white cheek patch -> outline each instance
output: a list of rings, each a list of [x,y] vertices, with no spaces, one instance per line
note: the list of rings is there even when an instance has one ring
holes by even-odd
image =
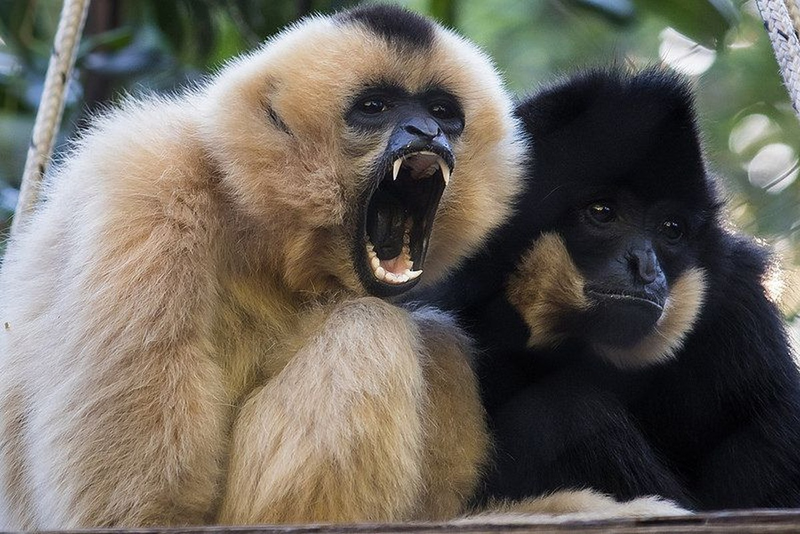
[[[707,288],[705,270],[698,268],[686,270],[672,286],[661,317],[657,323],[654,331],[633,347],[621,348],[598,345],[594,347],[603,357],[619,368],[640,368],[664,362],[675,356],[682,346],[700,314],[705,298]]]

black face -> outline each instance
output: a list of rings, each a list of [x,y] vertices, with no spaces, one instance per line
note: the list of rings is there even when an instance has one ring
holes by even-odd
[[[383,86],[368,88],[359,95],[345,116],[348,126],[367,135],[391,131],[385,150],[375,165],[369,190],[365,192],[364,207],[359,217],[360,232],[353,245],[354,262],[362,284],[373,295],[390,296],[402,293],[415,285],[422,271],[434,217],[442,194],[455,164],[452,143],[464,130],[464,115],[457,99],[446,91],[431,89],[415,95],[396,87]]]
[[[679,204],[668,202],[642,203],[631,195],[616,193],[580,205],[569,215],[564,228],[563,237],[572,258],[585,280],[585,294],[592,304],[589,312],[582,319],[579,328],[590,341],[621,348],[633,345],[652,332],[663,313],[669,296],[670,286],[693,261],[692,238],[696,231],[690,217],[685,217]]]

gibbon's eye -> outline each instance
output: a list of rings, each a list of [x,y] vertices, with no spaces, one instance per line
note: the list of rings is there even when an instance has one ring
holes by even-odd
[[[456,107],[448,103],[444,102],[436,102],[431,105],[429,109],[430,114],[438,119],[447,120],[457,118],[460,116]]]
[[[659,228],[659,232],[670,242],[677,242],[683,236],[684,232],[683,226],[679,221],[669,219],[662,222]]]
[[[616,219],[616,212],[607,202],[594,202],[587,209],[587,211],[592,220],[599,223],[607,223]]]
[[[362,101],[359,105],[360,111],[366,114],[377,114],[382,112],[388,109],[386,102],[381,98],[377,97],[371,97]]]

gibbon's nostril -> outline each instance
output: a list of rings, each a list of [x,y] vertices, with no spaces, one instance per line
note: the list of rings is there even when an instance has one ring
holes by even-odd
[[[432,139],[438,137],[442,133],[437,122],[428,118],[413,118],[406,124],[405,128],[406,132],[416,136]]]
[[[630,252],[629,259],[632,269],[639,279],[646,284],[654,282],[658,277],[657,259],[653,250],[649,249],[647,250],[634,250]]]

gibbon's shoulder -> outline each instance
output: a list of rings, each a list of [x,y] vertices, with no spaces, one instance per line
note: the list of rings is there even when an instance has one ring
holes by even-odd
[[[89,199],[97,194],[122,201],[145,194],[171,175],[196,176],[205,165],[203,150],[198,142],[197,91],[193,89],[169,96],[153,94],[127,96],[118,104],[105,108],[91,117],[88,124],[71,143],[65,154],[48,173],[44,186],[44,195],[49,198],[64,189],[80,189],[83,197]]]
[[[768,314],[780,321],[780,313],[772,301],[767,286],[771,279],[779,270],[778,261],[770,247],[750,236],[726,229],[718,229],[715,236],[710,235],[704,251],[703,263],[706,270],[709,287],[709,295],[706,305],[708,315],[714,315],[716,310],[724,308],[728,314],[737,314],[737,310],[748,313],[768,305],[769,309],[760,312],[765,321]]]

